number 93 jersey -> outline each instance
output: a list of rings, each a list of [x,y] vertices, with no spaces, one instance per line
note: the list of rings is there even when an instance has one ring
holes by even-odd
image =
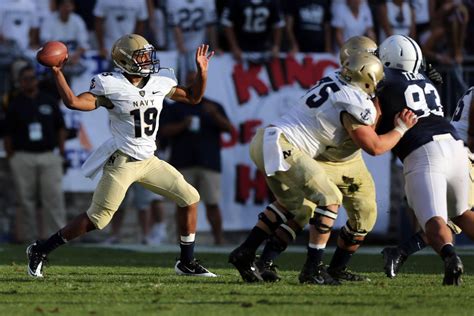
[[[172,94],[177,83],[176,81],[170,78],[158,75],[151,75],[148,81],[144,87],[139,88],[130,83],[122,73],[118,72],[108,72],[94,76],[91,81],[89,92],[97,96],[97,104],[108,109],[110,121],[110,130],[118,149],[124,153],[138,160],[143,160],[151,157],[156,149],[156,145],[155,141],[159,123],[159,116],[163,106],[163,101],[165,97]]]
[[[376,109],[368,94],[361,90],[348,84],[339,78],[337,71],[323,78],[305,94],[293,108],[286,114],[271,124],[280,128],[291,143],[297,146],[312,157],[316,157],[323,153],[329,147],[339,147],[350,138],[342,122],[342,114],[346,112],[352,116],[356,121],[364,125],[374,125],[376,118]]]
[[[410,129],[405,134],[394,148],[394,153],[403,161],[406,156],[416,149],[433,140],[433,135],[450,134],[456,139],[460,139],[459,138],[454,128],[444,116],[443,109],[438,92],[431,82],[421,73],[411,73],[396,69],[384,68],[385,77],[378,90],[377,95],[379,99],[382,113],[379,125],[377,130],[378,134],[385,134],[394,128],[394,119],[397,113],[407,108],[415,113],[418,118],[418,122]]]

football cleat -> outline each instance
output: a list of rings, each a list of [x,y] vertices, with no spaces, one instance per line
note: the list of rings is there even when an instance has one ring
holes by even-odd
[[[228,262],[234,265],[239,272],[243,280],[248,283],[252,283],[262,281],[264,281],[262,277],[259,272],[258,268],[255,263],[255,253],[251,250],[244,248],[239,247],[233,250],[229,256]]]
[[[335,268],[337,269],[328,268],[327,271],[335,280],[342,281],[357,281],[355,282],[362,281],[370,281],[370,279],[369,278],[362,275],[356,274],[344,267],[345,268]]]
[[[278,273],[278,267],[271,260],[266,262],[260,261],[260,260],[256,262],[256,265],[263,280],[263,281],[268,282],[276,282],[281,280],[281,278]]]
[[[42,278],[43,276],[43,269],[44,265],[47,260],[47,258],[46,254],[41,253],[36,250],[38,243],[38,241],[35,242],[27,247],[26,251],[28,262],[28,266],[27,271],[30,276],[37,278]]]
[[[444,259],[445,267],[445,274],[443,280],[443,285],[453,285],[457,286],[461,285],[462,281],[461,275],[462,275],[464,271],[463,264],[459,256],[455,255],[451,255],[453,256],[447,257]]]
[[[302,270],[299,275],[299,282],[304,283],[322,285],[341,285],[340,281],[333,278],[326,270],[322,262],[317,265],[312,265],[305,263]]]
[[[386,247],[381,252],[383,256],[384,262],[384,269],[386,276],[390,278],[394,278],[398,273],[400,268],[406,260],[407,256],[402,253],[398,247]]]
[[[216,275],[205,268],[195,259],[193,259],[193,260],[187,263],[185,263],[180,260],[177,261],[175,265],[175,271],[177,275],[191,276],[210,277],[216,277]]]

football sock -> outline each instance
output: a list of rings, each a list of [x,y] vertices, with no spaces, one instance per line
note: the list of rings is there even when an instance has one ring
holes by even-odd
[[[322,262],[323,254],[324,254],[325,246],[323,247],[318,247],[318,245],[310,244],[309,244],[307,248],[307,258],[306,263],[312,265],[318,265]]]
[[[401,250],[401,251],[403,255],[408,256],[426,247],[427,246],[422,237],[422,233],[423,232],[419,231],[409,239],[397,247]]]
[[[329,266],[332,270],[333,269],[345,268],[350,260],[354,252],[353,252],[337,247],[335,253],[334,253]]]
[[[455,249],[453,245],[449,243],[447,244],[445,244],[441,249],[440,253],[442,258],[444,259],[447,257],[452,257],[450,256],[456,255]]]
[[[266,244],[260,257],[259,261],[264,262],[274,261],[282,252],[283,250],[280,248],[275,247],[271,239]]]
[[[63,237],[60,230],[58,232],[52,235],[49,239],[44,242],[38,244],[37,250],[42,253],[45,254],[49,254],[49,253],[67,242],[67,240],[63,238]]]
[[[187,236],[180,236],[180,247],[181,251],[180,256],[180,261],[186,263],[187,263],[191,262],[194,258],[195,235],[196,234],[191,234]]]
[[[256,251],[258,247],[262,244],[264,240],[268,238],[269,235],[263,230],[259,227],[255,226],[251,231],[249,235],[246,240],[242,243],[241,247],[251,249],[255,251]]]

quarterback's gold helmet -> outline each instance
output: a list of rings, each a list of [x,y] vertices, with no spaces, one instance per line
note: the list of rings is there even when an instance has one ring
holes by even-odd
[[[352,85],[358,87],[371,96],[375,93],[377,85],[384,77],[383,66],[380,60],[372,54],[363,52],[364,53],[355,54],[348,57],[342,66],[340,74],[343,80]]]
[[[135,34],[128,34],[118,39],[113,45],[111,53],[111,58],[116,66],[126,73],[133,75],[144,76],[158,72],[159,68],[159,61],[156,57],[156,50],[146,39],[139,35]]]
[[[348,39],[341,47],[339,56],[340,58],[340,64],[343,65],[346,59],[350,56],[354,54],[362,53],[363,52],[370,53],[375,55],[378,47],[376,43],[371,39],[365,36],[355,36]]]

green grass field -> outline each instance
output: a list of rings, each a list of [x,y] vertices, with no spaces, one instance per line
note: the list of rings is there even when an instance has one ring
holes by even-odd
[[[45,279],[38,280],[27,277],[26,270],[25,247],[0,245],[0,315],[251,315],[418,315],[474,315],[474,278],[472,274],[474,267],[474,255],[461,255],[467,272],[464,278],[464,285],[458,288],[441,286],[442,274],[442,261],[434,255],[416,255],[408,260],[401,274],[395,280],[387,279],[381,271],[382,260],[380,255],[354,255],[351,269],[367,274],[373,281],[364,283],[347,283],[338,287],[327,287],[298,284],[297,275],[305,257],[305,253],[287,253],[278,261],[283,278],[281,282],[273,284],[243,284],[237,272],[227,262],[227,254],[207,254],[201,253],[197,256],[214,272],[219,274],[219,278],[201,278],[179,277],[174,274],[173,266],[177,253],[149,253],[101,248],[88,248],[77,246],[65,246],[50,255],[50,262],[45,271]]]

